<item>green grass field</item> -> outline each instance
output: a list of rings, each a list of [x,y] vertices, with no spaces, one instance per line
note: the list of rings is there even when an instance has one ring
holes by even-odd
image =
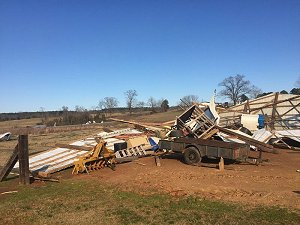
[[[101,184],[101,181],[94,179],[86,180],[70,179],[65,180],[61,183],[49,183],[45,186],[25,187],[20,188],[18,192],[1,196],[0,213],[0,224],[290,224],[299,224],[300,219],[300,215],[299,211],[293,211],[288,209],[272,207],[257,207],[255,208],[237,204],[231,204],[194,197],[173,197],[163,194],[142,195],[137,193],[124,191],[117,188]],[[1,186],[6,185],[3,182]]]

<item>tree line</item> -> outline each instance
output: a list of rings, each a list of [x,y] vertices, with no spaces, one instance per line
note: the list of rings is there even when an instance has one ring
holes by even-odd
[[[157,100],[154,97],[150,96],[147,102],[142,101],[138,101],[137,98],[138,94],[136,90],[132,89],[124,92],[125,97],[126,101],[126,107],[128,110],[131,115],[134,108],[143,109],[150,109],[154,114],[154,112],[158,112],[160,111],[165,112],[170,108],[168,100],[164,98]],[[102,99],[101,98],[98,104],[98,109],[106,111],[111,114],[113,110],[118,107],[119,101],[114,97],[106,97]]]
[[[124,92],[124,96],[126,101],[126,107],[119,107],[119,102],[117,98],[110,96],[100,99],[97,106],[89,110],[81,106],[76,105],[74,110],[70,110],[67,106],[62,106],[61,110],[53,111],[45,111],[42,106],[38,112],[1,113],[0,114],[0,121],[36,118],[44,118],[41,124],[45,124],[50,126],[57,125],[82,124],[90,121],[100,122],[105,120],[107,116],[111,116],[115,112],[132,114],[133,112],[148,111],[152,113],[168,111],[170,107],[168,100],[164,98],[156,99],[154,97],[150,96],[146,102],[137,100],[138,94],[136,90],[132,89]],[[221,90],[216,95],[224,98],[234,105],[247,100],[270,94],[271,92],[264,92],[254,85],[253,86],[249,80],[246,80],[244,75],[238,74],[234,76],[230,76],[226,78],[218,84]],[[191,105],[195,102],[199,102],[199,96],[190,94],[182,97],[176,106],[171,107],[174,108],[185,108]],[[284,89],[279,93],[283,94],[293,94],[300,95],[300,76],[294,85],[297,86],[288,92]]]

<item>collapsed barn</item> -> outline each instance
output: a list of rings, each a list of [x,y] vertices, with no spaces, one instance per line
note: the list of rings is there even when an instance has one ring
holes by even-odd
[[[296,95],[274,93],[227,108],[222,108],[215,105],[214,99],[208,104],[196,103],[188,108],[168,127],[164,124],[149,125],[133,121],[118,121],[132,124],[140,130],[130,128],[108,132],[102,132],[94,136],[65,145],[57,144],[57,148],[40,153],[36,155],[28,156],[28,135],[34,133],[43,133],[54,132],[60,128],[39,128],[28,130],[10,130],[11,134],[19,135],[19,142],[10,158],[0,173],[1,182],[12,170],[19,171],[22,183],[29,183],[29,176],[41,176],[45,178],[56,172],[70,167],[74,167],[73,173],[89,173],[107,166],[113,168],[115,163],[121,163],[131,161],[141,157],[153,156],[159,166],[159,159],[165,154],[181,153],[187,164],[200,164],[203,157],[217,158],[222,163],[224,158],[228,159],[248,161],[259,163],[263,161],[262,152],[276,153],[280,147],[298,150],[300,139],[299,124],[300,96]],[[259,153],[256,158],[250,158],[250,150]],[[91,125],[86,125],[87,130]]]

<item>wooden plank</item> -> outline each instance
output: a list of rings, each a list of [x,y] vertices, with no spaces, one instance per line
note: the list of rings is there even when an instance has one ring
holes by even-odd
[[[215,128],[211,128],[213,129],[206,131],[208,132],[204,132],[201,136],[202,139],[208,139],[214,135],[215,134],[219,132],[219,130]]]
[[[238,133],[228,129],[220,127],[218,127],[219,130],[227,134],[233,135],[237,137],[238,139],[242,140],[251,145],[255,146],[261,150],[265,152],[276,153],[278,152],[270,145],[256,140],[249,137],[247,137]]]
[[[244,105],[244,108],[243,113],[249,113],[250,112],[250,108],[249,101],[248,99],[247,101]]]
[[[19,167],[20,173],[19,171],[20,177],[20,183],[23,184],[27,185],[30,184],[30,179],[29,175],[30,175],[29,167],[29,163],[28,144],[28,135],[19,135],[18,142],[18,147]]]
[[[8,175],[11,171],[18,160],[18,146],[17,144],[13,152],[8,160],[1,171],[0,172],[0,182],[2,182]]]
[[[145,128],[156,131],[158,130],[162,130],[162,128],[152,126],[148,126],[148,125],[133,121],[122,120],[122,119],[111,118],[109,119],[115,121],[119,122],[131,124],[139,126]]]
[[[275,129],[274,126],[275,117],[276,109],[276,105],[278,101],[278,97],[279,93],[277,91],[275,95],[274,102],[272,111],[271,120],[269,124],[268,124],[271,129],[273,130]]]
[[[291,100],[289,100],[290,104],[294,107],[291,109],[295,109],[298,113],[299,115],[300,113],[300,112],[297,108],[300,104],[299,102],[296,106],[295,106]]]

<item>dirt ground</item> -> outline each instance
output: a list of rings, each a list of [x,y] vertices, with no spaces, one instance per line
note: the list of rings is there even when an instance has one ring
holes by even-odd
[[[178,158],[165,158],[161,159],[161,166],[157,167],[153,157],[141,158],[136,161],[117,165],[116,171],[113,171],[108,168],[98,171],[94,171],[89,175],[85,174],[77,175],[76,179],[95,179],[108,184],[118,186],[127,190],[133,190],[144,193],[150,193],[154,191],[165,192],[175,196],[190,195],[194,195],[227,201],[239,202],[256,205],[278,205],[287,207],[300,209],[300,173],[296,171],[300,166],[300,152],[283,150],[278,154],[273,154],[265,153],[263,158],[270,160],[258,166],[250,164],[231,164],[225,165],[225,171],[220,171],[210,162],[209,167],[204,163],[202,167],[186,165]]]

